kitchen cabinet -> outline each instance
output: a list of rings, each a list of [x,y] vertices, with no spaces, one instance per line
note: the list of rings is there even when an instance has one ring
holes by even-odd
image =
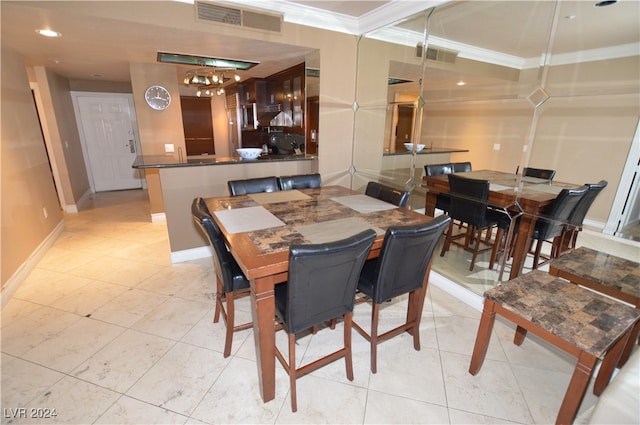
[[[211,155],[215,154],[215,148],[213,132],[213,127],[211,107],[211,99],[208,97],[197,97],[181,96],[180,100],[182,111],[183,126],[186,150],[186,155],[190,156],[207,154]]]
[[[304,112],[305,106],[304,102],[305,94],[305,64],[302,63],[267,78],[267,96],[270,110],[279,110],[284,112],[292,118],[291,132],[297,134],[304,134]]]

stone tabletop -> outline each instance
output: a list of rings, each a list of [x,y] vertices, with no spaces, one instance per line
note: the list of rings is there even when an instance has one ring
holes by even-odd
[[[328,187],[302,189],[288,192],[296,192],[305,196],[291,196],[284,202],[278,193],[274,191],[273,202],[268,202],[269,193],[260,199],[260,204],[250,195],[211,198],[206,200],[210,211],[232,211],[236,209],[247,209],[260,205],[285,225],[267,227],[246,232],[261,253],[268,254],[288,250],[291,244],[307,244],[324,242],[326,238],[323,234],[328,232],[333,240],[352,235],[366,228],[372,228],[379,234],[383,234],[389,226],[418,224],[424,219],[408,210],[389,204],[384,208],[370,208],[363,210],[356,205],[351,207],[343,200],[354,195],[350,189],[337,186],[327,186]],[[381,201],[371,198],[378,205]]]
[[[635,262],[598,251],[584,247],[581,247],[554,260],[550,263],[550,267],[565,271],[574,275],[631,296],[637,300],[640,299],[640,263]]]
[[[541,327],[548,332],[569,342],[584,351],[601,358],[623,333],[631,328],[640,317],[640,311],[612,299],[539,270],[536,270],[508,281],[485,292],[484,296],[498,305]]]

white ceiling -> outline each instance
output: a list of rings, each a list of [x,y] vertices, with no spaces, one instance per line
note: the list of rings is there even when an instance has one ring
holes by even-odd
[[[251,40],[209,33],[194,21],[194,7],[191,0],[138,2],[102,1],[11,1],[1,0],[1,43],[22,53],[27,65],[44,66],[70,79],[84,80],[129,81],[129,62],[156,63],[156,51],[259,61],[260,65],[242,77],[265,77],[302,61],[310,49],[272,42]],[[282,14],[285,21],[354,34],[370,33],[434,5],[443,5],[437,10],[438,18],[430,29],[434,45],[459,51],[470,59],[476,55],[493,56],[496,61],[539,61],[547,40],[548,24],[538,24],[538,19],[549,22],[554,11],[560,17],[553,48],[555,53],[599,51],[608,47],[622,45],[638,54],[640,1],[625,0],[606,8],[595,8],[591,1],[561,1],[558,11],[550,1],[479,1],[461,2],[397,0],[388,1],[262,0],[219,0],[215,2],[234,4],[246,9],[254,9]],[[46,27],[54,29],[64,34],[61,38],[47,39],[35,33],[35,29]],[[134,11],[123,16],[122,9]],[[563,19],[574,14],[575,19]]]

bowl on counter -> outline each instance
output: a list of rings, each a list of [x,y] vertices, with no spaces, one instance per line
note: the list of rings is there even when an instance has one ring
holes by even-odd
[[[412,151],[414,146],[413,143],[404,143],[404,145],[407,150],[408,151]],[[417,144],[416,147],[416,152],[419,152],[423,150],[425,146],[424,144]]]
[[[253,159],[257,159],[260,155],[262,153],[262,149],[260,148],[239,148],[241,149],[236,149],[236,152],[244,159],[252,160]]]

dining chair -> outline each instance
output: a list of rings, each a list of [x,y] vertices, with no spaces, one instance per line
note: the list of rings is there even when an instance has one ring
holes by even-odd
[[[405,191],[399,190],[378,182],[370,181],[367,185],[365,192],[366,195],[373,197],[398,206],[399,207],[406,207],[410,196],[410,191]]]
[[[498,225],[508,226],[507,222],[503,220],[503,214],[489,208],[488,199],[490,184],[488,180],[471,179],[454,174],[448,174],[450,204],[449,215],[452,219],[467,224],[466,233],[459,235],[453,236],[453,221],[449,225],[440,256],[444,256],[450,248],[451,243],[455,243],[472,252],[472,257],[469,270],[474,269],[477,256],[481,251],[492,250],[491,258],[495,258],[496,244],[500,244],[501,238],[495,237],[491,243],[490,237],[494,227]],[[464,236],[464,244],[458,244],[454,239]],[[486,237],[482,237],[483,231],[487,231]],[[481,249],[482,244],[486,247]]]
[[[234,332],[251,328],[252,322],[235,326],[235,313],[234,300],[239,297],[243,297],[249,295],[250,284],[237,263],[227,248],[219,228],[212,217],[203,198],[194,198],[191,209],[193,220],[207,237],[212,248],[213,259],[216,276],[215,312],[213,322],[217,324],[221,313],[225,324],[226,330],[223,357],[228,357],[231,351],[233,335]],[[226,309],[223,305],[226,300]]]
[[[288,374],[290,379],[292,412],[297,412],[296,380],[318,368],[341,358],[345,359],[347,379],[353,381],[352,349],[351,344],[352,316],[358,279],[376,236],[375,231],[368,229],[353,236],[333,242],[290,246],[289,257],[288,281],[275,287],[275,312],[288,336],[288,362],[276,346],[275,355]],[[296,334],[339,317],[344,317],[343,348],[310,363],[297,368],[295,352]]]
[[[305,174],[299,175],[281,176],[277,177],[278,186],[280,190],[304,189],[305,188],[316,188],[321,186],[321,176],[318,172],[313,174]]]
[[[229,180],[227,183],[231,196],[236,196],[254,193],[269,192],[274,192],[279,190],[277,179],[274,175],[269,177],[255,178],[236,180]]]
[[[597,183],[587,184],[586,185],[588,189],[587,192],[580,200],[571,212],[568,219],[569,226],[567,226],[561,236],[561,238],[565,238],[558,243],[564,246],[564,240],[567,239],[567,246],[569,250],[575,250],[578,234],[582,229],[583,223],[587,213],[598,195],[609,184],[604,179]]]
[[[464,172],[468,172],[472,171],[472,167],[471,162],[456,162],[451,164],[453,168],[453,172],[455,173]]]
[[[452,163],[444,163],[440,164],[428,164],[424,166],[426,176],[431,176],[451,174],[454,172]],[[445,194],[438,194],[436,198],[436,203],[435,207],[442,211],[446,214],[448,214],[450,202],[449,197]]]
[[[559,238],[569,222],[569,217],[576,206],[588,191],[588,186],[585,185],[577,189],[562,189],[556,198],[552,203],[547,212],[536,220],[532,238],[532,245],[535,241],[535,250],[528,252],[533,255],[533,262],[532,269],[536,269],[540,266],[559,256]],[[544,242],[551,242],[551,249],[549,257],[542,256],[541,249]]]
[[[371,373],[377,373],[377,348],[378,344],[406,331],[413,335],[414,350],[420,350],[419,328],[424,300],[426,295],[433,253],[438,242],[451,221],[450,217],[442,215],[428,222],[415,225],[389,227],[386,231],[379,257],[366,262],[358,283],[358,292],[364,295],[355,302],[371,301],[372,307],[370,332],[368,333],[354,321],[353,326],[370,344]],[[412,294],[409,298],[405,323],[379,335],[379,318],[381,305],[386,301],[404,294]]]
[[[532,177],[543,179],[551,181],[554,177],[556,172],[555,170],[526,167],[523,170],[523,176]]]

